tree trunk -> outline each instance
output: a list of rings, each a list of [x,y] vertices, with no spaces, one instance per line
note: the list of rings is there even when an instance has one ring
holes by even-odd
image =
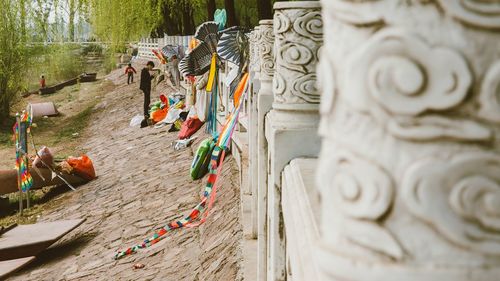
[[[69,21],[68,26],[69,40],[70,42],[74,42],[75,40],[75,25],[74,21],[75,21],[76,8],[75,1],[77,0],[69,0]]]
[[[227,27],[237,26],[238,24],[238,20],[236,16],[236,12],[235,7],[234,0],[224,0],[226,12],[227,12]]]
[[[24,38],[26,35],[26,4],[25,0],[20,0],[20,10],[21,28],[21,33]]]
[[[190,2],[189,1],[185,1],[183,7],[183,15],[182,19],[183,25],[183,31],[181,35],[187,35],[194,34],[194,25],[192,20],[193,16],[193,7],[192,7]]]
[[[207,11],[208,17],[206,18],[210,21],[214,20],[214,14],[216,10],[216,1],[214,0],[207,0]]]
[[[9,78],[5,76],[9,74],[4,74],[5,75],[4,77],[0,77],[0,121],[2,121],[9,116],[10,110],[10,104],[11,98],[9,97],[8,88],[8,82]]]
[[[273,15],[272,6],[271,0],[257,0],[257,5],[259,20],[268,19],[273,19]]]

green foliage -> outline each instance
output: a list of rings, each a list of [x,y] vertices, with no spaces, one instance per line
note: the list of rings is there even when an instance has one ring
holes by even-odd
[[[92,25],[94,34],[101,40],[110,43],[111,50],[115,51],[121,48],[126,42],[135,41],[145,36],[148,36],[152,29],[156,20],[155,16],[156,8],[155,4],[153,0],[129,0],[125,2],[121,0],[89,0],[88,7],[89,18]]]
[[[156,18],[158,19],[155,23],[154,32],[151,37],[162,37],[164,32],[170,35],[187,35],[194,34],[186,27],[185,14],[188,8],[190,13],[188,16],[192,21],[193,27],[197,26],[213,17],[207,6],[208,0],[158,0],[156,3]],[[257,5],[257,0],[234,0],[236,16],[240,25],[245,27],[252,28],[258,24],[259,20],[259,15]],[[215,0],[216,9],[226,9],[224,0]],[[272,4],[277,0],[269,0]]]
[[[25,47],[25,38],[20,30],[21,30],[22,23],[19,10],[18,1],[12,0],[0,0],[0,7],[2,7],[2,15],[0,18],[0,121],[9,115],[10,107],[16,96],[16,94],[21,88],[20,81],[23,76],[22,70],[26,63],[26,56],[24,55]]]
[[[12,140],[12,127],[15,122],[15,117],[13,116],[9,116],[11,117],[5,118],[6,119],[0,121],[0,147],[3,146],[13,147],[14,144]]]
[[[105,50],[104,49],[100,44],[92,43],[93,44],[89,44],[83,47],[82,52],[83,55],[87,55],[91,53],[98,54],[96,55],[101,55],[103,54]]]
[[[41,75],[45,76],[47,85],[52,85],[75,77],[85,71],[84,62],[82,56],[82,49],[79,45],[73,44],[53,44],[51,45],[33,45],[26,51],[26,55],[29,59],[29,65],[25,68],[24,72],[27,78],[25,82],[29,90],[37,89],[39,84],[39,79]]]
[[[74,138],[73,133],[80,133],[87,127],[89,120],[90,122],[90,117],[92,113],[93,107],[88,107],[88,108],[74,116],[71,117],[66,120],[64,125],[57,133],[56,143],[65,141],[68,139]]]

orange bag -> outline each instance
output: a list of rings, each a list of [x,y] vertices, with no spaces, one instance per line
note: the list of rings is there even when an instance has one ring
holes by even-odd
[[[152,120],[156,123],[162,121],[166,116],[168,112],[168,108],[163,108],[165,109],[160,109],[152,113],[151,116]]]
[[[71,167],[72,167],[74,172],[78,175],[88,180],[92,180],[96,178],[96,176],[93,164],[89,157],[86,155],[82,155],[82,156],[77,158],[71,157],[69,157],[67,161]]]

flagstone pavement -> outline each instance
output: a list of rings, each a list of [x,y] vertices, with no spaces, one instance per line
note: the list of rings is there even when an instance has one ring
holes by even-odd
[[[93,119],[81,144],[93,161],[98,175],[97,179],[79,188],[74,192],[67,192],[53,199],[57,202],[51,209],[45,210],[38,221],[48,221],[78,218],[87,218],[83,224],[37,257],[36,261],[7,280],[223,280],[242,280],[241,257],[242,234],[237,166],[232,157],[228,156],[223,169],[216,202],[206,223],[198,228],[182,229],[169,233],[160,243],[117,261],[112,258],[117,251],[138,243],[168,222],[186,215],[200,200],[205,180],[191,181],[188,171],[196,145],[206,136],[202,129],[197,133],[198,139],[191,147],[176,152],[169,146],[178,134],[167,132],[167,128],[156,129],[151,127],[143,129],[129,127],[130,118],[142,111],[142,94],[137,88],[137,83],[128,86],[118,70],[107,77],[118,85],[115,90],[107,94],[93,115]],[[145,264],[143,269],[133,269],[135,263]]]

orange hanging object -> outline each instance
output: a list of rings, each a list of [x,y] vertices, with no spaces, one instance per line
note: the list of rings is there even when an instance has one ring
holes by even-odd
[[[215,83],[216,67],[217,62],[216,57],[217,59],[217,55],[215,52],[212,57],[211,65],[209,75],[208,82],[206,87],[206,91],[208,92],[212,92],[214,83]]]
[[[248,80],[248,73],[245,73],[239,83],[237,88],[236,89],[233,98],[234,96],[234,105],[236,108],[239,104],[239,100],[244,90]]]
[[[164,107],[166,108],[160,109],[152,113],[151,116],[152,120],[156,123],[157,123],[163,120],[166,116],[168,112],[168,107]]]
[[[198,42],[196,38],[195,40],[194,36],[190,41],[189,44],[189,50],[191,51],[198,46]]]
[[[159,60],[161,64],[166,64],[167,62],[165,58],[164,58],[162,54],[157,51],[153,49],[152,50],[152,51],[154,54]]]
[[[78,175],[88,180],[92,180],[96,178],[96,175],[93,164],[90,158],[86,155],[82,155],[82,156],[77,158],[71,157],[69,157],[67,161],[70,166],[72,167],[74,172]]]

